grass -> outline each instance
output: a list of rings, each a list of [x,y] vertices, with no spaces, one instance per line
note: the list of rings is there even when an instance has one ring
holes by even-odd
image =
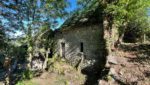
[[[15,85],[40,85],[36,83],[31,81],[32,80],[27,80],[29,81],[20,81]]]

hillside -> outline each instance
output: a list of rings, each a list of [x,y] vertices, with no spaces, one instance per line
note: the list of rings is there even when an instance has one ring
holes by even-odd
[[[111,64],[111,66],[110,71],[108,75],[103,77],[103,80],[101,80],[98,82],[102,84],[99,85],[109,85],[107,84],[114,85],[150,85],[150,56],[150,45],[146,44],[124,44],[120,46],[120,48],[114,51],[114,55],[115,55],[114,59],[116,59],[117,63],[115,64]]]
[[[64,59],[62,59],[56,62],[54,60],[53,63],[49,71],[45,71],[39,75],[32,78],[31,80],[27,81],[28,80],[23,81],[25,85],[31,84],[32,85],[98,85],[96,84],[101,85],[150,85],[150,61],[149,63],[150,59],[149,57],[150,55],[150,45],[148,44],[129,44],[123,43],[119,48],[114,50],[113,55],[113,59],[114,59],[116,63],[111,63],[110,69],[104,69],[99,75],[99,79],[97,80],[97,76],[92,75],[92,73],[91,73],[88,75],[83,74],[77,71],[76,70],[76,69],[72,67],[68,64],[66,62]],[[98,81],[99,82],[94,82],[97,81]],[[37,75],[38,71],[36,74]],[[19,85],[21,84],[16,84]],[[2,83],[1,85],[3,85]],[[89,76],[90,75],[92,76]]]

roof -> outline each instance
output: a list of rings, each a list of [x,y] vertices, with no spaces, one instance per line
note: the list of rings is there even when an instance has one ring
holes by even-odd
[[[86,13],[80,13],[79,15],[76,13],[75,13],[63,23],[63,25],[57,30],[62,30],[60,31],[65,30],[67,30],[75,28],[81,26],[85,26],[89,25],[93,24],[91,25],[96,24],[100,24],[102,19],[100,18],[102,18],[101,13],[102,15],[102,11],[98,9],[94,10],[96,11],[90,11]]]

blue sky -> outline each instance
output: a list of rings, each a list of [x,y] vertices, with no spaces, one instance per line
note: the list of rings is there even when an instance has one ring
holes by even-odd
[[[71,7],[70,7],[66,9],[68,11],[66,12],[70,12],[74,10],[77,6],[77,2],[76,1],[78,0],[69,0],[67,1],[71,2]],[[61,19],[59,18],[57,19],[59,23],[59,25],[55,28],[57,29],[64,23],[65,19]],[[149,18],[150,16],[150,8],[148,12]]]
[[[67,1],[71,2],[71,7],[67,8],[66,7],[67,12],[71,12],[72,11],[77,7],[77,3],[75,2],[78,0],[69,0]],[[57,19],[59,23],[57,27],[55,28],[57,29],[64,23],[66,19],[61,19],[59,18]],[[16,31],[18,32],[14,35],[20,36],[19,35],[23,34],[19,31]],[[149,10],[148,15],[150,15],[150,11]]]
[[[66,7],[67,12],[69,12],[73,11],[76,7],[77,6],[76,3],[77,5],[76,0],[69,0],[67,1],[71,2],[71,7],[67,8]],[[59,25],[55,28],[58,28],[64,23],[65,19],[61,19],[59,18],[57,19],[59,23]]]
[[[148,14],[150,18],[150,8],[149,7],[148,11],[149,9]]]
[[[76,3],[77,5],[76,0],[69,0],[67,1],[71,2],[71,7],[66,8],[67,12],[69,12],[73,11],[76,7],[77,6]],[[56,28],[58,29],[65,21],[67,19],[61,19],[59,18],[57,19],[59,24],[58,25]],[[23,34],[21,31],[16,31],[16,33],[14,34],[10,34],[13,36],[19,36]]]

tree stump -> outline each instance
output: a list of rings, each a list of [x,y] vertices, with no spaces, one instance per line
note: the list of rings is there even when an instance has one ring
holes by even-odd
[[[11,64],[12,56],[8,57],[5,57],[4,65],[3,66],[6,72],[5,77],[5,85],[10,85],[10,70]]]
[[[80,74],[81,72],[81,67],[83,64],[84,59],[84,55],[82,51],[81,56],[81,60],[79,62],[77,69]]]

